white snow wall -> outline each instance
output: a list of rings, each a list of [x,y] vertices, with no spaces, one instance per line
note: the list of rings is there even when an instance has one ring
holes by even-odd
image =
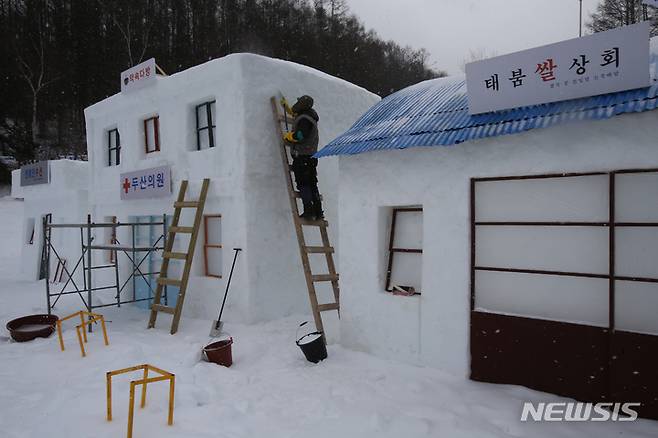
[[[408,362],[436,367],[454,374],[467,376],[469,369],[470,249],[470,177],[484,177],[658,167],[658,150],[656,143],[657,111],[619,116],[605,121],[582,122],[471,142],[454,146],[375,152],[340,157],[340,200],[341,342],[349,347]],[[422,296],[398,297],[384,292],[389,206],[423,205]]]
[[[234,247],[244,248],[238,259],[224,316],[227,320],[250,322],[276,318],[294,313],[309,313],[309,305],[290,211],[274,122],[269,99],[281,91],[291,102],[304,93],[314,97],[320,118],[321,145],[346,130],[380,98],[363,89],[313,69],[292,63],[249,54],[235,54],[200,65],[168,77],[158,77],[156,85],[128,94],[117,94],[85,110],[90,161],[92,166],[90,200],[97,222],[114,215],[123,223],[133,216],[173,214],[173,202],[182,178],[191,180],[190,198],[197,197],[202,177],[212,178],[205,214],[222,214],[222,280],[203,276],[203,234],[200,234],[184,309],[184,315],[210,319],[215,318],[230,269]],[[121,201],[119,197],[119,173],[163,165],[172,166],[173,193],[171,197],[140,201]],[[216,148],[196,151],[194,105],[213,99],[216,101]],[[323,193],[333,241],[337,242],[337,159],[320,161],[320,188]],[[160,117],[160,152],[145,154],[142,120],[155,114]],[[116,127],[120,130],[122,153],[120,166],[107,166],[106,130]],[[106,281],[98,274],[98,284]]]
[[[21,277],[32,282],[38,278],[43,239],[42,218],[51,212],[53,223],[76,223],[85,222],[88,211],[87,175],[88,167],[86,162],[67,160],[49,161],[50,183],[21,187],[20,182],[20,169],[12,171],[12,197],[24,199],[24,207],[21,245]],[[53,229],[51,235],[52,242],[61,257],[67,259],[67,268],[71,272],[80,255],[80,238],[78,230]],[[58,260],[51,251],[50,276],[53,279]],[[82,269],[74,277],[75,282],[82,283]],[[29,244],[32,227],[34,227],[33,243]],[[55,286],[57,292],[61,291],[61,286]],[[68,276],[64,274],[62,278],[65,282]]]

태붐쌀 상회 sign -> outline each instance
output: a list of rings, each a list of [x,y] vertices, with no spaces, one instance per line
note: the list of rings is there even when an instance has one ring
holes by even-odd
[[[466,65],[469,113],[476,114],[615,92],[650,86],[649,65],[649,22],[637,24],[566,41],[471,63]]]
[[[152,58],[126,70],[121,73],[121,92],[123,93],[132,91],[155,83],[156,79],[156,67],[155,58]]]
[[[171,169],[168,165],[155,168],[145,169],[121,174],[120,179],[120,200],[145,199],[167,197],[171,195]]]
[[[20,186],[28,186],[42,184],[46,184],[50,182],[49,177],[49,162],[47,161],[40,161],[35,163],[22,166],[20,170]]]

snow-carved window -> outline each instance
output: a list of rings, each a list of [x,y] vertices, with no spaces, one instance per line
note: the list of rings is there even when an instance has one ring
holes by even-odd
[[[121,148],[120,141],[120,135],[118,129],[115,128],[107,131],[108,160],[108,166],[114,166],[120,164],[120,152]]]
[[[150,153],[160,151],[159,126],[159,116],[156,115],[144,120],[145,146],[145,150],[147,154]]]
[[[204,262],[205,276],[217,278],[222,278],[222,258],[221,229],[221,215],[215,214],[211,214],[209,215],[204,215],[204,230],[205,234],[204,243]]]
[[[26,230],[26,243],[30,245],[34,244],[35,234],[35,222],[36,224],[35,218],[29,218],[27,219]]]
[[[398,295],[419,295],[421,291],[422,267],[422,244],[423,208],[418,206],[408,206],[406,207],[395,207],[391,209],[390,231],[389,236],[385,291]]]
[[[215,146],[215,101],[213,100],[196,105],[196,124],[197,146],[197,150],[207,149]]]

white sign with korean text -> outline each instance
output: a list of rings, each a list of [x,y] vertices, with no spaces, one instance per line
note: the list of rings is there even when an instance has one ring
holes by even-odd
[[[155,58],[151,58],[121,73],[121,92],[123,93],[130,92],[134,90],[142,88],[146,86],[155,84],[156,78],[156,67]]]
[[[467,64],[466,75],[470,114],[476,114],[615,92],[650,86],[649,65],[649,22],[637,24],[566,41]]]
[[[155,168],[145,169],[121,174],[120,179],[120,196],[121,200],[145,199],[167,197],[171,195],[171,169],[168,165]]]

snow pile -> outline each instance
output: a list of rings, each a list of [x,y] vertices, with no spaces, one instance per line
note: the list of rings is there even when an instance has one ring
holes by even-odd
[[[113,422],[105,421],[105,372],[147,362],[176,374],[174,426],[166,426],[167,383],[149,385],[146,409],[136,409],[134,432],[135,437],[320,437],[464,437],[583,437],[656,436],[657,423],[643,420],[633,423],[520,423],[522,401],[561,401],[558,397],[517,387],[482,384],[448,376],[436,370],[397,364],[329,345],[329,359],[317,365],[307,363],[293,342],[298,318],[290,318],[255,326],[228,324],[225,329],[236,339],[233,348],[234,365],[229,369],[200,361],[200,350],[206,342],[210,321],[183,319],[180,332],[174,336],[167,334],[168,322],[161,316],[156,330],[146,330],[147,312],[125,305],[120,309],[108,309],[103,312],[108,322],[109,346],[104,346],[99,331],[90,335],[86,357],[81,359],[72,324],[65,324],[66,351],[60,352],[56,336],[21,344],[10,342],[3,328],[0,341],[0,429],[4,438],[92,436],[114,438],[126,435],[129,381],[137,377],[132,375],[115,376],[113,384]],[[19,233],[22,203],[3,197],[0,201],[0,241],[0,319],[3,323],[20,315],[44,311],[44,288],[42,282],[25,282],[17,279],[18,259],[14,256],[21,241]],[[80,309],[78,299],[70,298],[62,301],[55,313],[63,315]]]

